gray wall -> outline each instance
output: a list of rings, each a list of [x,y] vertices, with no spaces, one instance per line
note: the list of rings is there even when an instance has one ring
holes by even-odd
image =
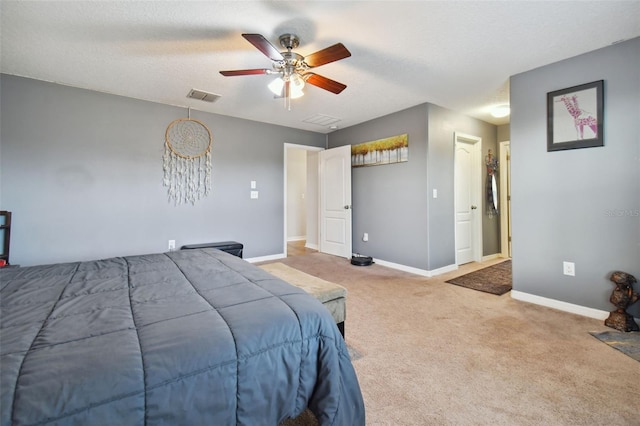
[[[608,301],[614,285],[608,280],[612,271],[621,270],[640,278],[640,76],[640,38],[624,42],[511,77],[512,226],[513,288],[518,291],[601,310],[610,311],[614,308]],[[546,152],[546,93],[590,82],[604,79],[604,147]],[[575,262],[576,277],[564,276],[562,270],[562,261]],[[640,314],[640,302],[631,308],[637,318]]]
[[[328,143],[329,148],[345,145],[352,145],[406,133],[408,134],[409,152],[409,162],[352,169],[353,243],[353,252],[404,265],[427,270],[427,204],[425,195],[427,179],[426,167],[427,145],[427,109],[425,105],[421,105],[338,131],[329,134]],[[361,238],[366,231],[369,235],[369,242],[363,242]]]
[[[245,257],[258,257],[282,253],[284,233],[283,214],[284,142],[324,147],[327,139],[321,134],[195,111],[190,116],[204,122],[213,133],[213,190],[211,195],[193,205],[174,206],[168,202],[166,188],[162,186],[162,158],[164,147],[164,132],[171,121],[188,116],[185,109],[1,74],[0,208],[13,212],[11,262],[26,265],[90,259],[121,255],[166,251],[168,239],[175,239],[178,247],[184,244],[228,240],[235,240],[245,244]],[[260,196],[257,201],[249,198],[251,180],[256,180]]]
[[[497,133],[496,126],[429,103],[428,127],[429,131],[429,151],[427,168],[429,183],[428,193],[429,213],[429,247],[430,257],[428,266],[430,270],[441,268],[455,263],[455,245],[454,190],[454,154],[455,150],[454,131],[482,138],[482,160],[484,165],[484,159],[490,148],[494,156],[498,154],[496,141]],[[486,197],[483,193],[481,210],[482,216],[483,256],[493,255],[500,252],[499,227],[499,216],[489,218],[486,214]],[[432,199],[431,194],[434,188],[438,190],[438,198]],[[483,188],[486,177],[485,166],[482,166]]]
[[[433,270],[455,264],[453,175],[454,131],[476,135],[483,138],[483,152],[491,148],[496,152],[496,126],[429,104],[424,104],[329,134],[329,148],[350,144],[356,144],[400,134],[407,133],[409,142],[409,162],[352,169],[353,205],[353,251],[387,261],[424,270]],[[499,253],[499,223],[497,218],[489,219],[483,216],[484,255]],[[438,198],[433,200],[431,196],[433,187],[438,189]],[[365,231],[369,234],[369,242],[362,242],[362,236]]]
[[[504,124],[506,125],[501,125],[497,127],[497,141],[500,142],[510,141],[510,125],[508,124]]]

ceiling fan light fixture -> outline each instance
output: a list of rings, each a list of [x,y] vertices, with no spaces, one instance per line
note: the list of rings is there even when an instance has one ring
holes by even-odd
[[[304,94],[305,93],[301,90],[292,90],[290,94],[290,98],[293,99],[297,99],[303,96]]]
[[[264,68],[258,69],[248,69],[220,71],[224,77],[272,74],[280,74],[279,78],[268,84],[269,89],[278,97],[284,97],[286,109],[291,110],[291,100],[303,96],[303,88],[307,83],[336,94],[340,93],[348,86],[307,70],[350,57],[352,53],[340,42],[306,56],[301,55],[291,50],[299,46],[299,38],[293,34],[283,34],[279,39],[280,45],[285,48],[287,52],[281,52],[263,36],[259,34],[247,34],[241,34],[244,38],[272,61],[272,70]]]
[[[503,104],[494,107],[491,112],[491,115],[496,118],[502,118],[507,116],[510,115],[510,108],[509,104]]]
[[[304,94],[303,89],[305,85],[304,79],[298,74],[294,74],[289,78],[290,86],[290,99],[296,99],[302,97]],[[284,96],[284,83],[285,85],[284,77],[278,77],[269,83],[268,87],[276,96],[280,97]]]
[[[269,82],[268,88],[277,96],[282,96],[283,92],[284,84],[283,78],[279,77],[275,79],[270,83]]]
[[[303,89],[305,85],[305,81],[299,74],[295,73],[289,78],[290,84],[290,88],[291,94],[290,92],[291,99],[301,98],[304,94]]]

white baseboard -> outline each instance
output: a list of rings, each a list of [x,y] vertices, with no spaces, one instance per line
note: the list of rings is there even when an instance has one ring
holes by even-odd
[[[288,242],[297,241],[306,240],[306,235],[304,236],[298,236],[288,237],[287,240]]]
[[[495,253],[495,254],[484,256],[482,258],[482,262],[483,262],[496,259],[503,258],[503,257],[501,253]]]
[[[443,274],[449,272],[457,270],[459,268],[457,264],[453,264],[433,270],[429,271],[431,275],[429,276],[435,276]]]
[[[511,297],[514,299],[548,307],[563,311],[601,320],[605,320],[609,316],[609,312],[573,304],[526,293],[514,290],[511,290]]]
[[[260,262],[276,260],[281,259],[286,257],[285,253],[282,253],[278,254],[259,257],[243,259],[250,263],[256,263]]]
[[[418,275],[427,277],[431,277],[458,269],[458,265],[450,265],[434,270],[425,270],[404,265],[386,261],[379,259],[373,259],[375,263],[387,267],[411,273]]]
[[[313,244],[307,243],[305,244],[305,248],[306,248],[314,250],[319,250],[319,248],[317,244]]]

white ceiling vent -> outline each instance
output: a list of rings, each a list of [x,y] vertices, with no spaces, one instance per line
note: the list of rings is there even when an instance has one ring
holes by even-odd
[[[329,127],[334,126],[341,121],[341,119],[326,115],[320,114],[315,115],[303,120],[303,122],[314,124],[325,127]]]
[[[195,89],[193,89],[188,93],[187,97],[203,101],[212,103],[219,99],[222,95],[219,95],[199,90]]]

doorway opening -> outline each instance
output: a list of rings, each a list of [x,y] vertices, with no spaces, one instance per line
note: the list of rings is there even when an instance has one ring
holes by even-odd
[[[456,264],[460,265],[474,261],[481,262],[482,254],[482,186],[481,165],[482,139],[478,137],[455,132],[454,179],[455,238]]]
[[[304,247],[317,250],[318,246],[318,152],[323,151],[323,148],[288,143],[284,143],[284,222],[283,253],[286,258],[288,251],[288,242],[293,241],[304,242]]]

